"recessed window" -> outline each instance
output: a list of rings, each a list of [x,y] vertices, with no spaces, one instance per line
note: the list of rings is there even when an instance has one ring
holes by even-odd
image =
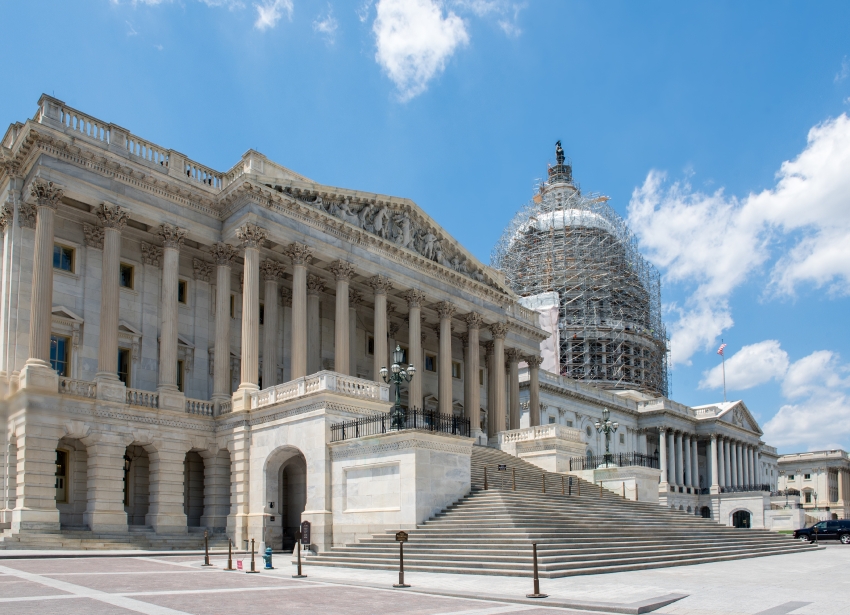
[[[367,356],[374,356],[375,348],[375,340],[373,335],[367,335],[367,343],[366,352]]]
[[[230,316],[231,318],[235,318],[235,295],[231,294],[230,297],[229,308]]]
[[[130,349],[123,348],[119,348],[118,353],[118,363],[117,372],[119,380],[124,383],[125,386],[130,387],[130,373],[131,353]]]
[[[452,361],[452,377],[456,379],[462,379],[462,366],[460,362]]]
[[[134,289],[134,267],[127,264],[121,263],[119,270],[119,284],[121,288]]]
[[[56,450],[55,475],[56,503],[64,503],[68,501],[67,485],[68,481],[68,452],[64,450]]]
[[[810,480],[811,478],[811,474],[804,474],[804,480]]]
[[[433,372],[437,371],[436,365],[437,363],[437,359],[435,355],[425,353],[425,371]]]
[[[625,434],[621,434],[623,433],[619,434],[619,443],[621,444],[625,444]]]
[[[177,372],[176,376],[177,382],[177,387],[180,392],[184,391],[184,360],[178,360],[177,365]]]
[[[70,339],[66,337],[53,335],[50,339],[50,360],[52,368],[62,377],[67,377],[69,373],[69,353]]]
[[[586,429],[586,435],[589,437],[593,436],[592,435],[592,431],[590,426],[587,426]]]
[[[807,491],[804,493],[805,503],[811,503],[812,501],[812,493],[808,491]]]
[[[550,415],[548,417],[548,424],[554,424],[556,423],[556,419],[554,416]]]
[[[54,244],[53,264],[54,268],[65,271],[72,272],[74,271],[74,264],[75,250],[70,247],[58,244]]]
[[[479,385],[482,386],[484,385],[484,371],[485,370],[481,369],[479,371]]]
[[[262,325],[264,324],[264,303],[260,303],[259,306],[259,324]]]
[[[573,427],[573,421],[569,420],[566,421],[566,426],[569,427]]]
[[[187,304],[188,292],[188,288],[186,280],[178,280],[178,302],[182,304]]]
[[[788,476],[787,480],[790,481],[794,481],[795,479],[795,475],[792,474]]]

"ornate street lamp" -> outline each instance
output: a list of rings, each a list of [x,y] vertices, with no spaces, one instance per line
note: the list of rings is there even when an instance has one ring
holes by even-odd
[[[386,383],[395,385],[395,404],[391,412],[391,422],[392,428],[399,430],[404,428],[405,419],[403,411],[400,404],[400,386],[402,382],[410,382],[414,376],[416,369],[412,364],[408,364],[407,368],[403,369],[401,365],[404,358],[404,353],[398,344],[395,350],[392,354],[392,363],[389,370],[385,367],[381,367],[380,372],[383,379]]]
[[[609,420],[610,413],[608,409],[604,407],[602,415],[602,421],[596,421],[594,425],[598,433],[604,433],[606,448],[604,458],[604,466],[609,467],[612,463],[612,456],[610,453],[610,440],[611,434],[615,433],[619,426],[618,422],[613,422]]]

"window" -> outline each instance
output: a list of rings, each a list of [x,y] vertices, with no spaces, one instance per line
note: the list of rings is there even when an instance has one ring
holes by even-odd
[[[262,325],[264,324],[264,303],[260,303],[259,306],[259,324]]]
[[[811,474],[807,474],[809,473],[805,474],[804,475],[804,480],[811,480]]]
[[[125,386],[130,387],[130,380],[129,378],[130,374],[131,352],[129,349],[123,348],[118,348],[118,364],[117,371],[119,380],[124,383]]]
[[[795,479],[795,475],[791,474],[792,475],[789,475],[787,480],[790,481],[794,481]]]
[[[452,361],[452,377],[456,379],[462,379],[462,367],[460,362]]]
[[[235,295],[231,294],[230,297],[229,307],[230,315],[231,318],[235,318]]]
[[[548,424],[555,424],[556,422],[556,418],[553,416],[549,415],[548,418]]]
[[[812,494],[809,490],[804,493],[804,499],[805,503],[811,503],[812,501]]]
[[[178,302],[183,304],[187,304],[188,291],[187,284],[186,280],[178,280]]]
[[[366,352],[367,356],[374,356],[375,346],[375,340],[373,336],[367,334],[367,343]]]
[[[133,289],[134,285],[134,267],[121,262],[119,270],[119,286],[123,288]]]
[[[69,374],[69,351],[70,339],[66,337],[53,335],[50,339],[50,361],[53,368],[60,376],[67,377]]]
[[[619,443],[621,444],[625,444],[625,434],[621,434],[623,433],[619,434]]]
[[[54,268],[70,272],[74,272],[74,249],[69,247],[56,244],[54,244],[53,264]]]
[[[569,420],[566,421],[566,426],[569,427],[573,427],[573,421]]]
[[[177,387],[180,392],[184,392],[184,361],[178,359],[177,366],[177,372],[176,376],[177,382]]]
[[[56,449],[55,475],[56,503],[64,503],[68,501],[67,487],[68,477],[68,451]]]
[[[590,426],[587,426],[586,429],[586,435],[589,437],[593,436],[592,435],[592,431]]]
[[[435,355],[425,353],[425,371],[433,372],[437,371],[436,365],[437,359]]]

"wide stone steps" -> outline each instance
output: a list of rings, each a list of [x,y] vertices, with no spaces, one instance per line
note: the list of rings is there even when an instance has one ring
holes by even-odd
[[[412,531],[405,546],[405,569],[417,571],[530,576],[532,570],[531,543],[537,543],[539,568],[542,578],[693,564],[795,552],[813,547],[765,530],[737,529],[718,525],[712,520],[663,508],[653,503],[628,501],[615,493],[583,481],[578,495],[578,478],[573,478],[573,495],[561,495],[561,474],[546,473],[526,462],[496,450],[474,446],[472,460],[472,492]],[[308,564],[365,568],[394,569],[398,566],[398,545],[391,530],[310,558]],[[508,466],[504,481],[494,473],[500,464]],[[488,467],[487,490],[484,490],[484,467]],[[510,476],[513,467],[516,479],[516,490]],[[547,485],[543,493],[543,474]]]
[[[13,535],[7,534],[0,538],[0,550],[39,550],[62,549],[87,550],[154,550],[158,551],[177,550],[202,550],[204,546],[203,534],[195,531],[184,535],[161,535],[146,527],[142,529],[133,527],[126,533],[96,533],[89,530],[75,529],[64,529],[57,532],[27,532]],[[210,533],[209,546],[211,550],[227,549],[228,545],[227,537],[221,533]]]

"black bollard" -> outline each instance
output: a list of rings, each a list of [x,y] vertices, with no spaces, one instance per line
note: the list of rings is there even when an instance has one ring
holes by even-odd
[[[205,558],[203,566],[208,567],[212,566],[210,562],[209,556],[208,537],[208,530],[205,529],[204,534]]]
[[[545,474],[545,470],[542,474],[542,493],[544,494],[546,493]]]
[[[400,550],[399,569],[399,580],[398,584],[394,584],[393,587],[398,588],[406,588],[411,586],[404,583],[404,579],[403,556],[403,541],[399,541]]]
[[[229,537],[228,542],[228,556],[227,567],[223,570],[231,571],[235,570],[234,569],[232,565],[232,541]]]
[[[301,535],[300,531],[296,531],[295,536],[296,541],[297,557],[297,574],[292,576],[292,578],[306,578],[307,575],[302,575],[301,550]]]
[[[484,490],[488,490],[487,470],[486,465],[484,468]]]
[[[255,573],[259,573],[255,566],[255,542],[253,538],[251,540],[251,559],[250,570],[245,572],[249,574]]]
[[[533,552],[533,593],[527,595],[527,598],[545,598],[549,595],[540,593],[538,572],[537,549],[537,544],[532,542]]]
[[[512,490],[514,491],[516,490],[515,473],[515,468],[512,468]]]

